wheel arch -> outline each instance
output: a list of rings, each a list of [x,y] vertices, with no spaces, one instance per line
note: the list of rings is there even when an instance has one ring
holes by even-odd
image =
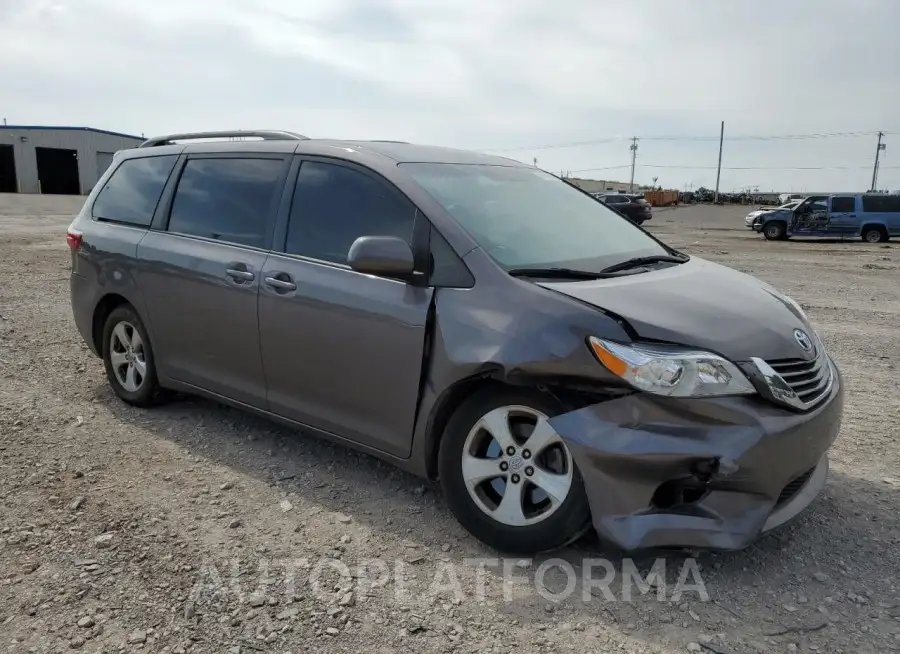
[[[137,308],[125,297],[118,293],[112,292],[106,294],[99,300],[95,306],[92,319],[91,339],[96,351],[102,353],[103,349],[102,339],[104,326],[109,315],[119,306],[127,305],[137,312]]]
[[[447,388],[438,398],[429,414],[425,427],[424,449],[425,461],[425,472],[428,479],[434,481],[438,480],[438,460],[441,443],[447,423],[455,411],[468,399],[477,393],[492,389],[499,391],[504,390],[526,389],[546,394],[567,411],[571,411],[595,403],[599,403],[622,394],[621,390],[611,389],[607,391],[593,387],[582,389],[571,386],[571,380],[565,383],[561,380],[528,376],[518,377],[514,383],[504,378],[501,371],[497,370],[459,380]]]
[[[860,235],[864,236],[866,232],[873,229],[879,231],[883,237],[882,242],[886,241],[890,238],[889,232],[886,225],[882,223],[878,222],[867,222],[862,225],[860,231]]]

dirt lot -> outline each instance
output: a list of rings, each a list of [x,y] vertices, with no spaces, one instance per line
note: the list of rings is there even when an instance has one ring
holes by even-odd
[[[825,495],[796,524],[739,553],[700,556],[697,562],[708,597],[690,590],[676,598],[671,589],[686,559],[666,557],[666,601],[635,591],[630,602],[577,591],[559,603],[538,592],[534,577],[539,561],[512,569],[523,582],[504,591],[502,567],[486,567],[483,602],[476,594],[479,570],[469,559],[498,556],[467,536],[449,515],[438,490],[375,460],[201,400],[184,399],[151,411],[127,408],[108,391],[101,364],[83,345],[70,317],[65,229],[80,199],[0,196],[0,617],[0,651],[17,652],[386,652],[719,652],[900,652],[900,552],[898,423],[900,419],[900,244],[767,242],[743,228],[744,209],[701,207],[658,212],[649,228],[677,247],[756,275],[794,296],[807,310],[845,374],[848,394],[843,431],[833,453],[832,473]],[[586,557],[606,557],[619,569],[623,559],[588,540],[558,554],[582,576]],[[557,566],[543,578],[551,592],[563,590],[569,577]],[[388,571],[358,568],[372,558],[385,562]],[[655,557],[638,560],[645,575]],[[614,598],[622,600],[622,586],[612,583]],[[452,592],[452,579],[458,579],[463,597]],[[450,590],[434,592],[435,577]]]

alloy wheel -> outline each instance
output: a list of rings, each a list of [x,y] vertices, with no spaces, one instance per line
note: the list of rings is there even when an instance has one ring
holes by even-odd
[[[147,367],[143,341],[137,329],[130,322],[121,321],[113,328],[110,338],[109,356],[113,371],[117,381],[127,392],[137,392],[143,384],[146,377]]]
[[[518,527],[536,524],[550,517],[568,497],[573,481],[574,466],[570,452],[561,438],[550,425],[546,415],[527,406],[506,406],[492,410],[480,418],[469,432],[464,445],[461,464],[463,481],[473,501],[484,513],[501,524]]]

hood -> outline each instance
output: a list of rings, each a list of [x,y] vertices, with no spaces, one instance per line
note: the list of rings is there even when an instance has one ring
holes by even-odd
[[[793,214],[793,209],[774,209],[761,212],[760,215],[767,219],[774,218],[778,218],[782,219],[789,220]]]
[[[779,295],[773,287],[749,275],[702,259],[694,258],[683,264],[623,277],[575,282],[552,282],[539,284],[546,288],[616,314],[627,321],[640,338],[683,345],[714,352],[734,361],[748,361],[752,356],[768,360],[787,358],[812,358],[812,354],[802,350],[794,336],[794,329],[802,329],[811,335],[811,329]]]

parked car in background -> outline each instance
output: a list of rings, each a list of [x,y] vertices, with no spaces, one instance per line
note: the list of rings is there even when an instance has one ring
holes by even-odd
[[[633,222],[639,225],[652,218],[652,207],[640,194],[608,193],[599,193],[594,196],[608,206],[629,218]]]
[[[761,208],[748,213],[745,219],[745,224],[749,229],[754,229],[754,223],[765,213],[776,210],[792,210],[799,205],[802,199],[795,199],[797,200],[792,200],[776,208]]]
[[[532,166],[485,154],[395,142],[319,140],[280,131],[164,135],[121,153],[96,185],[67,231],[73,319],[87,346],[102,359],[109,385],[122,401],[145,408],[164,398],[163,388],[197,394],[360,449],[418,475],[439,481],[447,507],[471,534],[503,552],[536,553],[571,543],[592,526],[605,541],[627,550],[662,547],[738,549],[799,515],[826,485],[828,451],[839,432],[843,399],[842,377],[800,306],[771,286],[737,270],[679,252],[576,188]],[[242,137],[241,141],[193,142],[212,138]]]
[[[807,196],[806,194],[790,193],[783,193],[779,195],[779,199],[782,204],[787,203],[794,200],[802,200]]]
[[[900,196],[885,194],[850,194],[809,196],[793,209],[781,209],[763,213],[754,221],[754,230],[763,233],[766,239],[772,240],[783,239],[794,236],[844,238],[860,238],[866,242],[875,243],[889,240],[893,236],[900,236]]]

